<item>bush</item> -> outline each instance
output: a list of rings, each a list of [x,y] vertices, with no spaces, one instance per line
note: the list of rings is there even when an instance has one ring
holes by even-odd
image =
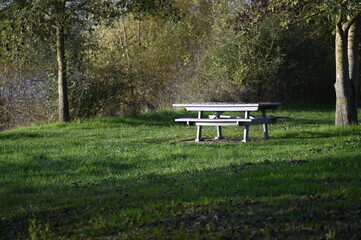
[[[187,97],[199,101],[240,101],[244,102],[277,101],[300,102],[306,103],[315,102],[331,102],[333,98],[333,91],[332,87],[334,70],[332,60],[333,48],[329,39],[333,36],[318,33],[326,30],[321,26],[312,26],[301,24],[288,29],[280,27],[282,16],[273,15],[267,17],[247,33],[237,34],[232,33],[226,28],[215,38],[198,66],[196,75],[184,85],[184,89],[191,90]]]

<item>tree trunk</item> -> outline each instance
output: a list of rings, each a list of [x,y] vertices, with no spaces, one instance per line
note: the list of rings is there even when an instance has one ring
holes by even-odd
[[[335,125],[347,125],[351,123],[350,118],[350,97],[351,87],[349,77],[349,69],[347,53],[347,45],[348,33],[344,29],[341,22],[338,22],[336,26],[335,52],[336,64],[336,81],[335,85],[336,101],[336,108]]]
[[[69,104],[68,100],[67,81],[67,75],[65,55],[65,45],[64,28],[62,18],[60,18],[58,25],[56,29],[56,45],[57,59],[58,81],[58,106],[59,122],[66,122],[70,121]],[[65,1],[60,0],[58,1],[59,7],[59,11],[60,15],[65,15]]]
[[[141,18],[142,20],[140,11],[138,12],[137,27],[137,36],[138,46],[141,46]]]
[[[355,21],[351,26],[349,30],[348,43],[348,52],[349,72],[349,76],[351,84],[351,117],[355,123],[358,123],[358,101],[359,81],[360,73],[359,69],[360,65],[360,53],[359,49],[361,30],[361,16],[358,16]]]
[[[139,18],[137,21],[137,36],[138,46],[141,46],[141,22]]]
[[[130,73],[131,69],[130,57],[129,52],[129,43],[128,39],[127,30],[126,24],[124,16],[122,16],[122,20],[123,32],[123,39],[124,53],[126,57],[126,63],[127,69],[126,67],[127,73]]]
[[[336,60],[336,81],[335,85],[336,99],[336,108],[335,125],[339,126],[344,125],[348,125],[357,123],[357,98],[355,98],[356,91],[353,89],[358,86],[355,81],[359,78],[357,77],[352,81],[356,83],[351,83],[352,76],[350,74],[354,75],[355,70],[359,69],[355,65],[355,60],[359,57],[353,45],[358,36],[349,30],[354,29],[355,19],[349,21],[343,24],[342,21],[341,16],[336,24],[335,54]]]

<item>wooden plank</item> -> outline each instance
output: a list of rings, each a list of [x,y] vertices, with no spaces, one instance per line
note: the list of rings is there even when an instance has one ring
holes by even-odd
[[[240,103],[215,103],[209,102],[211,103],[187,103],[173,104],[173,106],[178,107],[184,107],[189,111],[255,111],[263,109],[275,109],[279,107],[282,104],[278,102],[270,103],[252,103],[248,104]]]
[[[255,117],[257,118],[235,118],[237,119],[228,118],[222,119],[224,118],[210,119],[204,118],[200,119],[196,118],[180,118],[174,120],[177,122],[205,122],[212,123],[231,122],[241,122],[257,124],[269,124],[274,123],[276,122],[278,118],[276,117],[268,117],[264,118],[260,117]]]
[[[189,106],[185,108],[188,111],[213,111],[211,112],[219,111],[221,110],[225,112],[230,111],[240,111],[238,112],[247,111],[255,111],[259,110],[259,107],[257,106],[222,106],[222,108],[221,108],[218,106]]]
[[[263,118],[243,119],[207,119],[189,118],[185,118],[175,119],[176,122],[185,122],[190,126],[249,126],[253,125],[270,124],[276,123],[277,119],[278,118],[270,117],[266,117],[268,118]],[[201,129],[197,131],[197,132],[201,133]]]
[[[229,123],[225,122],[212,123],[204,122],[189,122],[188,126],[189,125],[192,126],[196,125],[194,126],[240,126],[241,123],[235,122],[227,122]]]
[[[218,102],[204,102],[202,103],[185,103],[173,104],[173,106],[180,107],[186,107],[193,106],[202,107],[202,106],[206,107],[208,106],[219,107],[221,108],[227,106],[241,106],[245,107],[249,106],[258,107],[265,107],[278,106],[282,104],[279,102],[261,103],[236,103]]]
[[[208,119],[204,118],[200,119],[196,118],[179,118],[174,120],[177,122],[206,122],[213,123],[230,122],[251,122],[255,119],[244,119],[246,118],[238,119]]]
[[[211,119],[241,119],[244,117],[239,116],[231,115],[233,116],[227,115],[209,115],[208,118]]]

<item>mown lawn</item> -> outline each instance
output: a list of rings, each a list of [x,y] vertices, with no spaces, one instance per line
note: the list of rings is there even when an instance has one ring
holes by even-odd
[[[333,127],[334,109],[326,107],[288,107],[276,111],[272,114],[291,117],[270,127],[270,141],[258,141],[262,136],[262,126],[251,126],[252,142],[246,143],[229,141],[197,143],[186,141],[195,138],[195,128],[172,122],[174,118],[193,115],[184,111],[164,111],[132,118],[101,118],[69,123],[57,123],[44,126],[33,126],[0,133],[0,239],[227,239],[361,239],[361,126]],[[224,129],[224,136],[236,137],[242,135],[242,128],[229,127]],[[211,137],[215,135],[215,128],[205,128],[205,135]]]

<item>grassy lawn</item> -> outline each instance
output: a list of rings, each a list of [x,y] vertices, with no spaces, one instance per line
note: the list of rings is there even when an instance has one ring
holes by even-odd
[[[247,143],[229,141],[196,143],[185,141],[195,138],[196,128],[172,122],[175,117],[195,116],[184,111],[167,111],[142,115],[136,118],[101,118],[69,123],[57,123],[44,126],[33,126],[0,133],[0,239],[227,239],[361,239],[361,126],[333,127],[334,109],[325,107],[283,107],[272,114],[291,117],[269,127],[271,140],[267,141],[255,141],[262,137],[262,126],[252,126],[250,134],[254,141]],[[233,137],[242,136],[243,128],[226,127],[223,135]],[[216,136],[215,128],[205,128],[204,136],[209,137]]]

